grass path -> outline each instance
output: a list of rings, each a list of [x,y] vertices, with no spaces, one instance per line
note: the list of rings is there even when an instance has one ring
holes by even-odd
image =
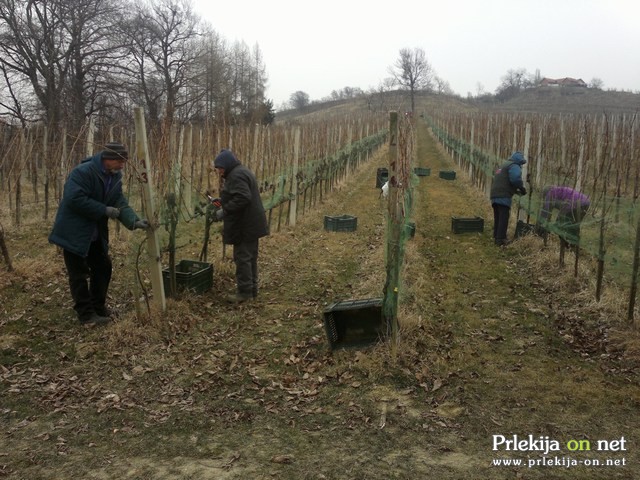
[[[409,242],[401,301],[402,341],[399,356],[392,358],[386,346],[328,353],[322,320],[322,309],[335,300],[380,297],[384,280],[384,206],[374,186],[376,169],[386,163],[384,151],[363,166],[324,200],[301,216],[295,228],[285,227],[261,242],[261,299],[236,309],[220,304],[217,294],[232,289],[232,266],[214,246],[215,282],[213,292],[169,302],[168,314],[147,324],[136,321],[126,304],[119,322],[105,329],[79,329],[68,317],[65,278],[60,267],[49,266],[48,282],[23,266],[0,293],[5,315],[0,386],[3,390],[2,425],[0,469],[8,478],[251,479],[462,479],[637,478],[639,456],[635,445],[640,431],[638,382],[635,373],[613,374],[597,358],[579,353],[557,330],[570,304],[561,307],[542,280],[530,272],[528,256],[540,248],[533,239],[499,250],[492,245],[488,221],[483,234],[451,234],[451,215],[489,217],[488,203],[468,185],[460,171],[455,182],[438,178],[438,170],[452,168],[422,124],[419,128],[418,165],[431,168],[432,175],[419,180],[414,213],[417,235]],[[585,460],[625,459],[625,467],[493,467],[492,458],[541,459],[542,452],[492,452],[492,435],[527,437],[531,434],[559,441],[561,450],[545,456]],[[358,216],[357,233],[324,232],[322,216],[347,213]],[[125,260],[116,262],[112,294],[117,300],[128,296]],[[596,440],[619,440],[623,435],[628,442],[626,452],[595,452]],[[45,266],[54,253],[23,240],[23,245],[10,245],[11,251],[29,247]],[[572,439],[591,441],[592,452],[569,452],[565,443]],[[114,251],[116,258],[126,258],[128,246],[121,241]],[[181,251],[185,257],[198,255],[195,244]]]

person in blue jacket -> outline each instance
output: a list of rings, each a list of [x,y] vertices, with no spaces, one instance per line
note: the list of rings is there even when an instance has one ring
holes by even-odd
[[[504,246],[508,244],[507,234],[512,198],[515,193],[522,195],[526,195],[526,189],[523,184],[521,167],[526,163],[524,156],[521,152],[514,152],[511,156],[509,160],[499,167],[494,174],[490,194],[490,199],[494,214],[494,224],[493,235],[495,244],[499,246]]]
[[[128,229],[146,229],[150,227],[148,220],[141,220],[130,206],[122,191],[122,170],[128,158],[128,152],[122,143],[113,142],[107,144],[104,150],[84,160],[71,171],[65,183],[63,195],[48,241],[62,248],[75,311],[81,324],[107,324],[111,319],[109,310],[106,304],[107,294],[112,274],[112,264],[108,251],[109,244],[108,219],[117,219]]]

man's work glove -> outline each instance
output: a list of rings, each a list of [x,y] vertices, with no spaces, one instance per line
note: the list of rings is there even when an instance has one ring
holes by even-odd
[[[215,212],[215,216],[217,221],[221,221],[224,217],[224,211],[220,208]]]
[[[516,190],[516,193],[523,196],[527,194],[526,188],[523,185],[522,187],[518,187]]]
[[[134,225],[134,229],[141,229],[145,230],[149,228],[150,228],[150,224],[148,220],[144,219],[143,220],[139,220],[135,221]]]
[[[112,219],[116,219],[118,218],[120,214],[120,210],[117,208],[109,206],[107,206],[105,212],[106,216]]]

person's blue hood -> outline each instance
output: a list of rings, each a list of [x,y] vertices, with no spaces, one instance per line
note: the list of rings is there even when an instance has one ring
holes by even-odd
[[[514,152],[511,156],[509,160],[519,165],[523,165],[526,164],[526,160],[521,152],[517,151],[518,152]]]
[[[223,149],[216,157],[214,161],[214,167],[224,168],[226,173],[231,170],[236,166],[240,164],[239,160],[235,156],[231,151],[227,149]]]

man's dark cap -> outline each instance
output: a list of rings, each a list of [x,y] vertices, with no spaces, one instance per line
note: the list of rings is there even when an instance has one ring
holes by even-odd
[[[123,144],[116,142],[110,142],[105,145],[105,149],[102,153],[102,159],[128,160],[128,152],[126,148]]]

